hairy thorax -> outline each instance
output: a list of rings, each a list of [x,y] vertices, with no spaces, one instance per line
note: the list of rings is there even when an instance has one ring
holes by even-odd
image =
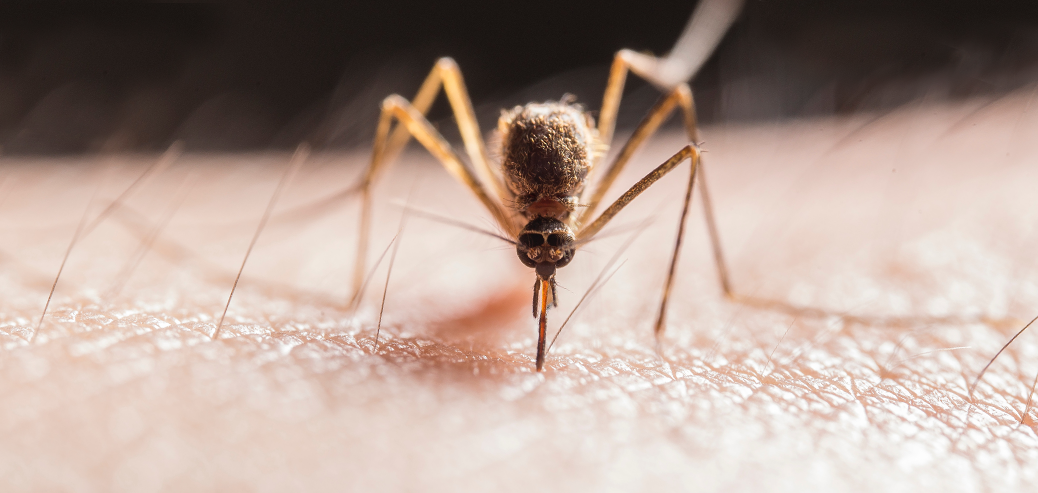
[[[502,167],[506,183],[515,196],[514,208],[528,218],[549,217],[566,220],[577,206],[579,195],[583,189],[586,177],[592,166],[597,139],[592,118],[584,112],[581,106],[563,102],[532,103],[503,112],[498,127],[502,140]]]

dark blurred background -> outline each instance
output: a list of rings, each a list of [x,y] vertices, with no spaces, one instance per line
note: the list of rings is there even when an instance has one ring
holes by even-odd
[[[7,155],[161,150],[175,139],[184,139],[189,149],[232,151],[290,147],[305,139],[322,148],[369,145],[381,98],[394,91],[410,97],[437,57],[452,55],[462,67],[483,128],[491,128],[499,109],[530,100],[556,99],[568,91],[592,108],[597,108],[613,52],[624,47],[664,54],[680,33],[695,5],[692,1],[630,2],[519,1],[515,2],[303,2],[280,4],[156,4],[144,3],[0,4],[0,144]],[[881,111],[911,102],[993,96],[1038,82],[1038,3],[1024,0],[750,0],[729,34],[693,83],[703,122],[733,122]],[[658,95],[645,83],[630,83],[620,125],[632,125]],[[450,137],[449,112],[441,101],[430,117]]]

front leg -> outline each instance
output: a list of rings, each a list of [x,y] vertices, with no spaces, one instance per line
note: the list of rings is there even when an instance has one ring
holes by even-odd
[[[691,162],[690,176],[684,200],[677,238],[664,287],[660,308],[654,330],[657,340],[661,337],[665,326],[665,320],[667,305],[675,273],[684,232],[685,218],[688,211],[700,158],[699,149],[693,145],[687,145],[677,153],[640,180],[619,198],[595,220],[577,232],[576,237],[577,243],[586,241],[595,235],[625,207],[648,188],[687,159]]]
[[[451,175],[473,192],[492,215],[500,227],[510,235],[515,235],[518,231],[511,217],[497,199],[493,198],[491,194],[474,173],[465,166],[446,140],[433,127],[421,113],[405,99],[397,94],[386,98],[383,103],[371,159],[362,188],[362,203],[357,255],[354,276],[354,299],[358,295],[363,284],[366,258],[366,250],[369,238],[371,215],[371,188],[375,177],[386,163],[387,149],[390,143],[390,129],[395,119],[400,123],[399,128],[407,132],[426,148],[437,159]]]
[[[452,58],[439,59],[411,102],[396,94],[386,98],[376,134],[371,163],[356,186],[346,192],[351,195],[358,190],[362,193],[362,207],[353,285],[353,298],[358,295],[362,287],[370,227],[371,186],[413,135],[435,155],[453,175],[473,190],[506,232],[514,229],[499,202],[512,198],[511,194],[490,166],[487,152],[460,69]],[[451,106],[468,155],[475,168],[475,174],[465,167],[450,146],[424,117],[442,88]],[[479,177],[488,182],[496,200],[492,199]],[[400,123],[393,128],[393,115]]]

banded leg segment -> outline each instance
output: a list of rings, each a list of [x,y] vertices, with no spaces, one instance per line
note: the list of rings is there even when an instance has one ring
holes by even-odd
[[[388,162],[387,157],[391,151],[392,138],[390,132],[394,120],[400,123],[398,127],[412,136],[440,161],[443,166],[452,176],[471,190],[492,215],[502,229],[512,235],[517,234],[517,229],[511,218],[497,199],[493,198],[478,177],[466,167],[447,141],[433,127],[417,108],[399,95],[391,95],[383,101],[382,110],[376,133],[371,162],[365,177],[375,177]],[[358,294],[363,282],[365,269],[367,245],[369,240],[371,216],[371,186],[374,178],[366,178],[363,186],[361,218],[358,241],[358,249],[354,275],[354,297]]]

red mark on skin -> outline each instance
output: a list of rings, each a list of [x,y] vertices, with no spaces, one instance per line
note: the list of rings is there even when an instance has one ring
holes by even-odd
[[[506,337],[514,333],[511,329],[518,326],[517,322],[527,321],[528,316],[531,292],[529,286],[524,283],[516,283],[509,288],[493,293],[488,297],[474,301],[463,310],[449,317],[432,322],[429,326],[429,334],[435,337],[454,342],[464,341],[480,345],[499,346]]]

